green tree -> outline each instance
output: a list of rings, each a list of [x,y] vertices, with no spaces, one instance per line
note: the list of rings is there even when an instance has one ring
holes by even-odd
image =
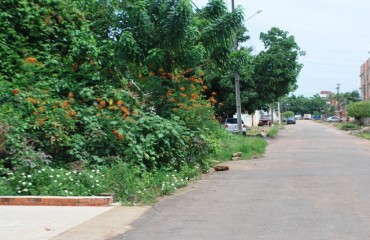
[[[364,117],[370,117],[370,102],[366,101],[362,101],[360,102],[353,102],[348,105],[347,110],[349,116],[354,117],[357,119]]]
[[[298,84],[296,84],[298,75],[303,65],[298,62],[298,57],[305,54],[301,51],[293,36],[289,36],[288,33],[277,28],[273,28],[266,33],[261,33],[260,38],[264,44],[266,50],[261,52],[256,56],[255,63],[255,69],[253,78],[257,85],[259,98],[264,100],[264,102],[269,103],[275,102],[281,97],[296,89]]]
[[[294,117],[294,112],[292,111],[287,111],[283,113],[283,116],[286,118],[290,117]]]

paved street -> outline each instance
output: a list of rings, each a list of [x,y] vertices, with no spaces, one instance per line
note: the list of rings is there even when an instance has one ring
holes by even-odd
[[[229,162],[230,171],[213,173],[205,176],[205,178],[191,185],[185,193],[166,198],[154,206],[130,226],[131,230],[124,234],[116,236],[110,240],[150,240],[209,240],[253,240],[257,239],[280,240],[331,240],[370,239],[370,141],[358,139],[327,125],[302,120],[280,132],[279,136],[270,142],[267,152],[263,158],[257,160]]]

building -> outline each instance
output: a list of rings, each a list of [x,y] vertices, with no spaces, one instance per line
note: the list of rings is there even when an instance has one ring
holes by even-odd
[[[366,101],[370,101],[370,68],[369,70],[370,62],[370,58],[361,66],[360,71],[361,85],[360,89],[362,98],[362,100]]]

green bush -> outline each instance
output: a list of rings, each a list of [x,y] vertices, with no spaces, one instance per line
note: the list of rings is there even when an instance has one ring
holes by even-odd
[[[121,203],[126,205],[147,204],[153,203],[159,196],[171,194],[179,188],[186,186],[190,178],[200,174],[200,169],[193,171],[197,168],[188,168],[186,165],[178,171],[171,169],[163,169],[149,172],[138,167],[124,163],[118,163],[111,168],[107,173],[105,180],[106,190],[114,195]]]
[[[286,118],[290,117],[294,117],[294,112],[292,111],[288,111],[284,112],[283,116]]]
[[[359,102],[354,102],[350,103],[347,107],[347,112],[349,116],[354,117],[358,119],[364,117],[370,117],[370,102],[366,101],[363,101]]]
[[[40,195],[69,196],[89,196],[98,195],[106,190],[102,182],[105,177],[102,171],[98,169],[79,171],[71,171],[59,168],[53,168],[46,166],[38,169],[34,169],[31,171],[7,171],[7,177],[2,179],[2,183],[0,185],[6,188],[6,192],[0,192],[0,195],[4,194],[17,195]]]
[[[269,131],[268,130],[267,136],[273,138],[274,138],[278,135],[279,129],[279,127],[277,126],[272,127]]]
[[[343,123],[345,124],[341,124],[340,127],[341,130],[346,130],[355,129],[359,129],[359,126],[355,124],[349,123]]]

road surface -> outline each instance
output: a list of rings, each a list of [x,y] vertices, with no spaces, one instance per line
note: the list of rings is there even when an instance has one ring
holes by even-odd
[[[267,152],[263,158],[254,160],[229,162],[230,171],[216,172],[206,175],[203,179],[192,184],[185,193],[165,198],[155,205],[140,218],[132,224],[130,231],[112,238],[112,240],[252,240],[260,239],[279,240],[361,240],[370,239],[370,141],[360,139],[338,130],[327,124],[321,124],[306,120],[301,120],[295,125],[290,125],[280,132],[278,137],[270,141]]]

